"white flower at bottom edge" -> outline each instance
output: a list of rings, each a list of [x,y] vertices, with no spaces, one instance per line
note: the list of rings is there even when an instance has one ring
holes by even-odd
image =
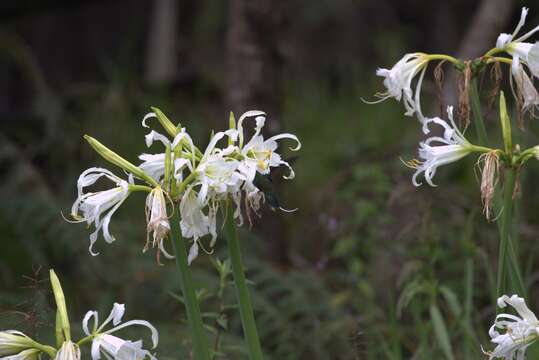
[[[435,136],[431,137],[420,143],[419,148],[419,156],[422,161],[412,161],[410,166],[416,168],[416,172],[413,176],[412,181],[415,186],[419,186],[422,184],[416,180],[421,173],[424,173],[424,177],[427,183],[432,186],[436,186],[432,181],[438,167],[444,165],[458,161],[473,151],[473,145],[466,140],[463,135],[456,126],[453,119],[453,109],[450,105],[447,111],[450,124],[439,118],[432,118],[426,119],[426,125],[434,123],[444,128],[444,132],[443,137]],[[433,143],[438,143],[442,145],[430,145]]]
[[[79,346],[70,341],[65,341],[62,346],[58,351],[56,355],[55,360],[79,360],[81,359],[81,355]]]
[[[101,354],[105,355],[107,359],[111,358],[121,360],[143,359],[147,357],[151,359],[156,359],[149,351],[143,349],[141,340],[134,341],[125,340],[110,334],[129,326],[138,325],[146,327],[151,331],[153,348],[154,350],[157,346],[158,342],[158,332],[149,322],[142,320],[133,320],[121,323],[122,318],[125,312],[125,305],[121,304],[115,303],[111,312],[105,321],[99,327],[98,322],[98,311],[88,311],[83,320],[82,326],[85,334],[93,337],[92,342],[91,354],[93,360],[101,359]],[[103,332],[104,327],[112,321],[114,327]],[[90,331],[89,322],[92,317],[94,319],[93,324],[92,331]]]
[[[41,350],[33,348],[34,349],[27,349],[17,354],[3,357],[0,357],[0,360],[37,360],[39,357],[40,352],[41,354]]]
[[[89,225],[94,222],[95,230],[90,236],[90,243],[89,250],[92,255],[98,255],[92,249],[94,244],[97,240],[99,231],[102,230],[105,241],[111,243],[116,239],[109,233],[109,224],[112,216],[127,198],[129,195],[129,184],[133,182],[132,177],[129,178],[129,182],[118,177],[108,170],[101,168],[93,167],[84,171],[79,177],[77,182],[78,192],[78,196],[72,206],[71,215],[77,222],[85,222]],[[103,191],[83,193],[85,187],[92,185],[102,176],[114,182],[116,187]],[[78,214],[81,212],[82,216]]]
[[[520,360],[524,359],[526,348],[539,338],[539,322],[533,312],[527,307],[524,299],[515,295],[510,296],[504,295],[497,300],[499,308],[505,308],[508,304],[516,310],[520,317],[514,315],[503,313],[496,316],[496,320],[489,330],[489,335],[493,343],[497,344],[493,351],[487,352],[489,359],[502,358],[509,360],[515,359]],[[500,334],[499,330],[505,330],[505,333]]]
[[[503,33],[499,35],[496,43],[496,47],[505,51],[513,56],[513,61],[516,58],[520,58],[530,69],[534,75],[534,76],[539,77],[539,43],[535,43],[535,44],[524,42],[526,40],[539,30],[539,26],[537,26],[525,34],[516,39],[515,37],[524,25],[528,12],[528,8],[522,7],[520,20],[512,34]]]
[[[174,257],[167,252],[164,246],[164,241],[171,229],[167,211],[166,201],[164,191],[159,187],[155,187],[148,195],[146,201],[147,233],[147,242],[144,251],[148,250],[150,236],[153,232],[152,246],[158,248],[157,257],[159,263],[159,254],[163,253],[166,258],[172,259]]]

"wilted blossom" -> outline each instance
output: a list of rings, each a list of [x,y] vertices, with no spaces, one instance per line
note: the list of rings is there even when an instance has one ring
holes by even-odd
[[[71,341],[65,341],[59,350],[58,351],[55,360],[80,360],[81,358],[81,354],[79,346]]]
[[[168,215],[165,194],[161,187],[159,186],[151,191],[147,197],[146,201],[147,233],[147,240],[145,248],[146,251],[150,244],[150,236],[152,246],[158,249],[157,254],[157,258],[159,263],[160,254],[163,253],[166,258],[174,258],[166,250],[164,246],[164,241],[171,229]]]
[[[528,75],[524,67],[520,62],[519,58],[515,57],[512,62],[511,70],[512,74],[512,79],[514,79],[514,84],[512,81],[512,86],[515,98],[521,102],[522,112],[529,112],[533,116],[535,115],[535,111],[539,106],[539,94],[533,83],[532,79]]]

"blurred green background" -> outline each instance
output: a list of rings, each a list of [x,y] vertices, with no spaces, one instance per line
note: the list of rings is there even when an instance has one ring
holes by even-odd
[[[162,108],[170,118],[181,122],[199,143],[205,143],[211,131],[227,128],[229,111],[266,110],[268,134],[288,131],[299,136],[304,146],[293,164],[298,177],[288,182],[275,175],[275,182],[284,207],[300,209],[292,214],[264,210],[262,218],[240,231],[262,344],[269,359],[439,359],[449,357],[432,306],[441,313],[455,360],[482,358],[480,345],[489,346],[487,332],[495,313],[493,300],[498,238],[496,226],[483,218],[473,158],[440,169],[436,179],[438,189],[411,186],[411,171],[400,160],[414,157],[421,135],[418,121],[404,116],[402,106],[394,101],[368,106],[360,98],[371,99],[383,86],[375,74],[376,67],[390,67],[406,52],[420,51],[475,57],[494,45],[499,31],[511,32],[524,1],[335,0],[303,1],[240,0],[218,1],[153,0],[81,1],[42,1],[4,0],[0,5],[0,240],[0,329],[15,327],[44,341],[53,337],[53,304],[46,273],[53,267],[64,284],[73,328],[81,332],[79,324],[87,310],[96,309],[106,316],[115,302],[127,303],[127,318],[149,319],[162,335],[157,354],[160,359],[190,359],[184,309],[178,300],[179,284],[173,263],[158,266],[152,253],[142,254],[145,239],[144,196],[135,193],[113,217],[111,228],[118,241],[108,246],[101,238],[96,247],[102,254],[93,258],[88,252],[89,230],[62,220],[76,196],[76,177],[88,167],[106,164],[83,142],[82,134],[90,134],[133,161],[146,150],[140,121],[152,105]],[[222,359],[246,359],[232,285],[221,279],[211,259],[227,260],[223,241],[219,240],[214,256],[200,255],[192,267],[204,300],[202,306],[212,337],[223,340]],[[519,250],[530,288],[530,308],[539,310],[539,293],[532,290],[538,277],[536,256],[538,167],[532,164],[521,176]],[[438,115],[436,88],[430,70],[423,91],[424,108]],[[534,119],[517,135],[523,144],[536,144]],[[445,100],[453,99],[454,73],[446,72]],[[487,126],[497,135],[496,111],[488,111]],[[539,23],[538,9],[531,9],[529,28]],[[481,83],[485,93],[491,89],[487,75]]]

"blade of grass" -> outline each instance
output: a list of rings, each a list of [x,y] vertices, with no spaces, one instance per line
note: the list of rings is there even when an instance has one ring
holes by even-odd
[[[436,338],[444,355],[447,360],[454,360],[451,344],[447,329],[442,315],[439,309],[435,304],[430,305],[430,312],[431,320],[433,325]]]
[[[481,108],[481,104],[478,89],[477,78],[471,79],[469,96],[472,108],[472,112],[474,121],[474,124],[480,144],[480,145],[484,146],[488,145],[488,137]]]

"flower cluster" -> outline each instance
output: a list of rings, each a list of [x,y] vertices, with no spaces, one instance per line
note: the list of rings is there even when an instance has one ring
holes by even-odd
[[[11,360],[35,360],[40,359],[42,354],[46,354],[49,358],[57,360],[81,360],[81,354],[80,347],[91,342],[91,352],[92,360],[98,360],[102,358],[121,360],[144,359],[148,358],[154,360],[158,359],[149,351],[144,349],[142,340],[133,341],[123,339],[111,334],[126,327],[134,325],[144,326],[150,330],[153,350],[158,346],[158,332],[149,322],[142,320],[133,320],[121,323],[125,310],[125,305],[115,303],[111,312],[102,324],[98,327],[98,311],[90,311],[84,316],[82,327],[86,337],[76,342],[71,341],[70,327],[63,292],[56,274],[51,270],[51,282],[58,309],[57,320],[57,343],[62,345],[57,348],[42,344],[32,339],[23,333],[15,330],[0,331],[0,359]],[[113,328],[106,330],[106,326],[112,322]],[[93,326],[89,327],[89,321],[93,319]]]
[[[524,299],[515,295],[510,296],[504,295],[497,300],[499,308],[504,308],[508,305],[512,306],[517,312],[519,316],[511,315],[513,314],[502,313],[496,316],[496,320],[489,330],[489,334],[492,342],[497,345],[494,350],[490,352],[486,352],[490,359],[499,358],[503,358],[507,360],[518,359],[516,360],[524,359],[525,352],[528,346],[539,339],[539,322],[534,313],[527,307]]]
[[[522,8],[520,20],[512,34],[502,33],[497,39],[495,52],[505,52],[512,56],[512,64],[511,66],[512,78],[516,84],[515,96],[522,104],[522,111],[528,111],[533,115],[536,108],[539,107],[539,95],[533,84],[532,77],[539,77],[539,43],[534,43],[526,42],[532,35],[539,31],[539,26],[537,26],[520,37],[517,37],[525,23],[528,12],[528,8]],[[532,78],[527,74],[526,69],[531,73]]]
[[[93,248],[100,231],[108,244],[115,240],[109,231],[110,218],[132,192],[143,191],[148,193],[146,202],[147,240],[144,250],[151,246],[158,249],[157,258],[162,254],[169,259],[173,257],[166,249],[164,243],[171,229],[170,214],[179,210],[180,218],[179,224],[183,238],[192,239],[188,260],[189,264],[198,256],[201,238],[209,235],[212,248],[217,238],[217,215],[224,202],[231,201],[234,205],[234,219],[241,225],[245,213],[250,221],[252,214],[256,214],[265,198],[264,193],[257,185],[257,177],[269,174],[272,168],[284,166],[289,170],[284,179],[294,179],[294,173],[290,165],[277,151],[279,140],[292,140],[295,144],[291,151],[298,151],[302,145],[294,134],[285,133],[266,138],[262,133],[266,119],[263,111],[247,111],[236,121],[231,113],[230,127],[225,131],[213,133],[205,149],[198,148],[184,127],[176,126],[157,108],[153,108],[143,119],[142,126],[148,128],[148,120],[155,118],[161,123],[167,134],[151,130],[145,137],[146,147],[151,148],[158,142],[162,150],[152,153],[145,153],[139,156],[141,163],[137,166],[124,159],[91,137],[85,136],[92,147],[108,161],[122,168],[128,174],[124,180],[105,169],[93,167],[83,172],[78,179],[78,196],[72,207],[71,215],[73,220],[95,225],[95,230],[90,236],[90,253],[97,255]],[[100,178],[109,179],[115,186],[107,191],[85,192],[85,188],[95,183]],[[254,133],[250,138],[246,138],[244,126],[248,120],[254,120]],[[167,211],[167,205],[173,210]],[[174,207],[179,202],[178,210]]]
[[[434,186],[433,178],[439,166],[455,162],[474,152],[481,155],[478,163],[485,163],[482,172],[482,198],[485,205],[485,214],[490,214],[489,208],[496,179],[495,174],[502,151],[472,144],[457,127],[453,119],[453,108],[448,106],[448,120],[424,115],[421,106],[420,95],[425,73],[429,64],[434,61],[450,61],[465,78],[464,82],[468,84],[485,65],[496,62],[510,64],[512,90],[522,113],[527,112],[533,115],[539,107],[539,93],[534,86],[533,79],[539,77],[539,43],[526,42],[539,30],[539,25],[519,37],[520,32],[524,25],[528,12],[528,8],[523,8],[519,22],[512,34],[501,33],[494,48],[481,57],[473,61],[463,61],[448,55],[437,54],[415,53],[406,54],[390,69],[377,69],[376,74],[384,78],[385,92],[375,94],[380,98],[377,102],[392,98],[403,102],[406,116],[416,116],[422,125],[422,130],[425,135],[429,135],[434,125],[443,130],[443,136],[431,136],[419,143],[419,158],[407,162],[408,165],[416,170],[412,180],[415,186],[422,185],[418,178],[422,173],[429,185]],[[462,86],[466,96],[459,96],[459,113],[462,106],[461,101],[468,102],[468,86]],[[500,103],[501,111],[506,111],[502,92]],[[509,54],[511,58],[493,56],[501,53]],[[419,76],[414,89],[413,82]],[[504,134],[504,139],[511,136]],[[508,148],[506,152],[514,149]]]

